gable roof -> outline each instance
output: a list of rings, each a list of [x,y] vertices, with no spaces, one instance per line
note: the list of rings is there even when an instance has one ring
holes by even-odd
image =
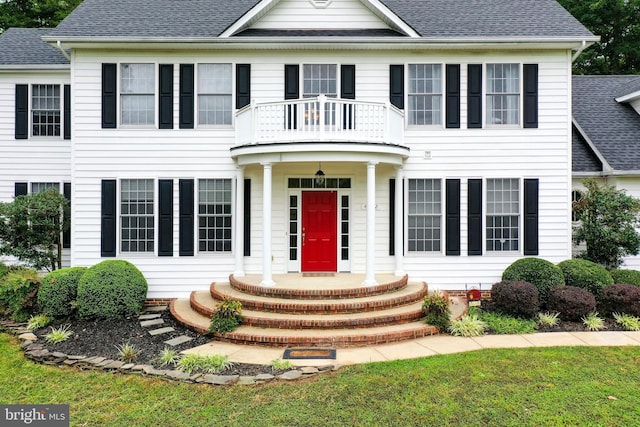
[[[630,85],[636,84],[637,76],[629,75],[625,76],[573,76],[573,117],[578,126],[583,138],[589,140],[597,151],[606,161],[615,172],[633,171],[637,173],[640,169],[640,116],[630,105],[617,102],[614,97]]]
[[[48,28],[8,28],[0,37],[0,67],[9,65],[14,66],[37,66],[42,69],[46,66],[68,66],[69,61],[58,48],[50,45],[42,41],[41,37],[53,31]]]
[[[592,34],[554,0],[380,0],[381,4],[419,33],[420,39],[439,40],[490,40],[495,39],[534,40],[559,39],[575,41],[596,41],[597,37]],[[86,0],[51,32],[47,40],[118,39],[128,39],[132,40],[157,39],[177,40],[184,39],[213,39],[217,37],[263,2],[256,0]]]

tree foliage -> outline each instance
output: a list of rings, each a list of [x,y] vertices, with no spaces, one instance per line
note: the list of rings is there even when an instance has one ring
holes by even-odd
[[[16,197],[13,202],[0,203],[0,255],[14,256],[21,261],[38,270],[43,269],[53,270],[61,268],[62,242],[62,233],[68,229],[69,203],[56,189],[51,188],[40,193]]]
[[[640,0],[557,0],[565,8],[594,34],[600,36],[601,40],[583,52],[574,64],[574,72],[578,74],[640,74]]]
[[[83,0],[6,0],[0,3],[0,33],[11,27],[39,28],[42,27],[54,27],[81,3]]]
[[[586,243],[587,250],[579,256],[609,268],[616,268],[622,263],[622,257],[629,255],[637,255],[640,251],[640,234],[637,230],[640,226],[640,201],[628,195],[622,190],[617,190],[611,185],[600,185],[593,179],[588,179],[583,182],[587,191],[580,200],[574,203],[575,212],[580,223],[574,230],[573,240],[577,244]]]

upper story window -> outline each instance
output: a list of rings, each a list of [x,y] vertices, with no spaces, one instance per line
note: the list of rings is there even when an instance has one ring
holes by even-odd
[[[60,86],[52,84],[34,84],[32,87],[31,106],[32,128],[32,136],[60,136],[61,119],[60,108]]]
[[[333,64],[305,64],[303,67],[303,98],[315,97],[321,94],[323,94],[329,97],[337,97],[337,65]]]
[[[154,125],[155,121],[155,75],[154,64],[143,64],[128,63],[120,65],[120,91],[121,113],[121,125]]]
[[[232,68],[231,64],[198,64],[198,124],[203,125],[232,125]]]
[[[121,182],[120,203],[121,227],[121,252],[154,252],[154,232],[155,228],[154,215],[154,181],[151,179],[123,179]]]
[[[488,252],[499,251],[515,251],[519,250],[519,243],[520,191],[518,179],[501,179],[487,179],[487,207],[486,230],[486,246]]]
[[[442,198],[441,181],[437,179],[409,179],[408,200],[408,250],[411,252],[439,252],[441,249],[441,228]]]
[[[520,64],[486,64],[486,122],[490,125],[518,125],[520,122]]]
[[[409,118],[409,125],[437,125],[441,124],[442,118],[442,67],[438,64],[409,64],[408,116]]]

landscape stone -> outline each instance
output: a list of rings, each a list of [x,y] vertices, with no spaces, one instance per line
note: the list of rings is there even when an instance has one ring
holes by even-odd
[[[166,373],[167,377],[178,380],[189,380],[191,376],[190,374],[182,371],[176,370],[171,370]]]
[[[147,365],[136,365],[131,368],[132,371],[143,371],[145,367],[145,366],[149,366]]]
[[[120,367],[120,370],[128,370],[132,369],[135,365],[132,363],[128,363]]]
[[[336,371],[342,368],[342,365],[337,364],[333,366],[332,371]]]
[[[112,362],[104,366],[104,369],[117,369],[121,368],[124,364],[123,362],[119,361],[112,361]]]
[[[176,330],[172,327],[166,327],[157,329],[151,330],[149,330],[149,334],[153,336],[162,334],[175,331]]]
[[[82,360],[86,359],[86,356],[82,355],[70,355],[69,354],[68,359],[73,360]]]
[[[60,352],[53,352],[51,355],[52,357],[57,358],[61,358],[66,359],[68,357],[67,354]]]
[[[168,306],[164,305],[159,305],[161,306],[146,306],[144,309],[145,312],[161,312],[167,310]]]
[[[19,335],[18,338],[24,340],[35,341],[37,340],[37,336],[31,332],[27,332]]]
[[[218,385],[226,385],[235,383],[239,379],[239,375],[220,375],[208,374],[204,376],[204,382],[211,384]]]
[[[256,384],[256,380],[255,377],[251,376],[240,376],[238,382],[237,381],[236,385],[247,385]]]
[[[190,380],[192,381],[201,382],[203,381],[202,376],[202,374],[198,373],[191,375]]]
[[[255,379],[258,380],[263,381],[267,381],[272,380],[276,377],[274,375],[264,373],[266,374],[260,374],[256,375]]]
[[[88,360],[87,361],[87,362],[93,365],[97,365],[101,363],[107,359],[104,357],[95,357]]]
[[[320,372],[318,368],[314,367],[303,367],[299,369],[301,372],[301,373],[306,375],[315,374],[319,372]]]
[[[156,319],[161,317],[161,314],[159,313],[154,313],[150,314],[147,314],[141,315],[137,318],[140,320],[147,320]]]
[[[101,362],[93,364],[98,367],[104,367],[108,365],[113,362],[115,361],[111,359],[106,359]]]
[[[44,348],[43,344],[33,344],[29,346],[28,346],[27,350],[31,351],[32,350],[42,350]]]
[[[163,319],[153,319],[151,320],[141,321],[140,324],[143,327],[147,327],[161,324],[165,323]]]
[[[287,380],[287,381],[299,379],[302,375],[302,372],[298,370],[294,370],[283,373],[277,377],[277,378],[281,380]]]
[[[33,344],[33,341],[25,340],[20,344],[21,348],[25,349],[29,347],[29,346]]]
[[[190,341],[194,339],[185,335],[182,335],[175,338],[165,341],[164,343],[171,346],[176,346],[189,341]]]
[[[67,359],[62,362],[62,363],[66,365],[71,366],[79,362],[77,360]]]
[[[318,369],[320,372],[324,372],[333,370],[334,367],[335,366],[330,364],[328,365],[319,366]]]

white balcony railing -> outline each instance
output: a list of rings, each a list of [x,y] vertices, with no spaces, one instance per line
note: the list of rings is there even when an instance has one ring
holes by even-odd
[[[341,141],[381,143],[403,145],[404,120],[403,112],[388,103],[363,102],[354,100],[331,98],[321,95],[314,98],[263,103],[254,103],[237,112],[236,121],[237,145],[283,142],[318,142]]]

